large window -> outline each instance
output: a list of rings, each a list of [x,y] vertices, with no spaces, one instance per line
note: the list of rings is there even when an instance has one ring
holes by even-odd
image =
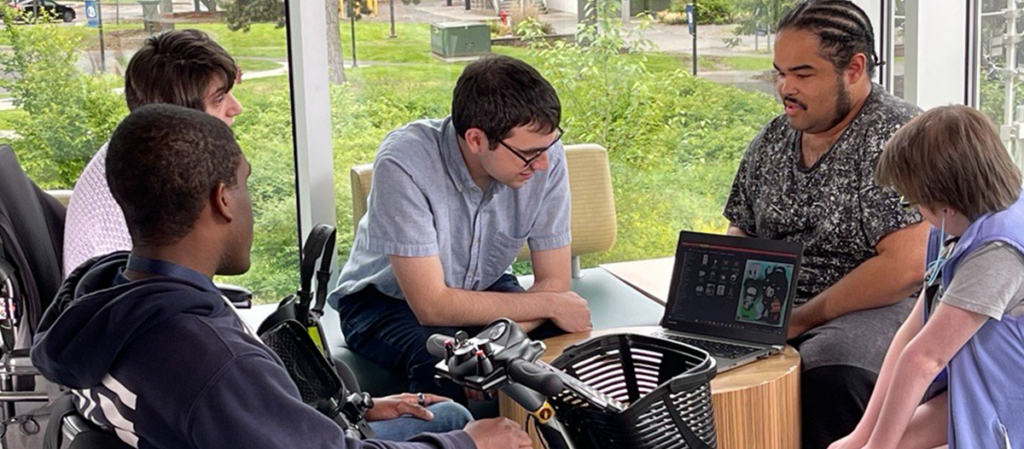
[[[584,258],[584,266],[672,255],[680,229],[723,232],[727,224],[721,213],[739,160],[751,138],[780,110],[774,96],[770,47],[774,44],[774,24],[794,0],[700,0],[697,31],[697,76],[693,76],[693,40],[686,23],[686,1],[674,0],[633,0],[625,2],[628,11],[623,15],[621,0],[598,0],[588,21],[584,3],[576,0],[466,1],[425,0],[414,2],[397,1],[361,2],[360,16],[354,23],[356,63],[353,67],[352,24],[347,15],[340,23],[341,49],[345,60],[344,81],[332,87],[336,198],[341,260],[346,259],[353,234],[349,170],[354,165],[371,162],[381,140],[393,130],[415,119],[448,116],[454,84],[467,62],[457,58],[446,61],[431,53],[432,24],[470,21],[488,26],[479,45],[490,45],[490,53],[514,56],[530,63],[556,87],[563,104],[564,143],[598,143],[609,150],[618,219],[618,240],[612,251]],[[519,273],[530,270],[525,264],[516,267]]]
[[[1024,136],[1024,96],[1021,75],[1021,62],[1024,57],[1024,46],[1019,40],[1024,31],[1024,17],[1021,13],[1022,5],[1013,0],[982,0],[980,4],[980,24],[979,31],[980,61],[978,86],[979,100],[978,108],[993,120],[1000,130],[1004,143],[1020,165],[1024,167],[1024,141],[1019,137]]]
[[[160,30],[195,28],[206,32],[231,53],[244,71],[243,81],[232,90],[244,107],[232,128],[254,170],[249,182],[253,196],[256,224],[252,268],[248,274],[226,280],[253,289],[259,300],[275,300],[296,288],[298,259],[290,94],[287,67],[286,30],[275,21],[255,24],[264,18],[242,16],[231,9],[234,4],[211,0],[146,2],[102,0],[98,9],[91,1],[89,12],[82,3],[44,2],[44,10],[55,11],[51,19],[29,15],[34,0],[13,1],[23,16],[0,30],[0,48],[4,85],[0,90],[0,140],[10,143],[34,180],[46,189],[72,189],[82,170],[127,112],[122,91],[124,67],[149,35]],[[33,64],[19,65],[15,57],[32,58]],[[13,14],[11,6],[0,6]]]

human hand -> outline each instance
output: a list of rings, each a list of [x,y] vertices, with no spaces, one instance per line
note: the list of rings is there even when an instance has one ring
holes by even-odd
[[[867,443],[869,438],[862,435],[862,433],[855,430],[855,431],[828,446],[828,449],[862,449]]]
[[[395,395],[380,398],[374,398],[374,407],[367,411],[365,418],[369,422],[396,419],[405,415],[409,415],[427,421],[433,420],[434,415],[425,407],[435,403],[451,401],[451,399],[441,396],[430,394],[422,394],[423,400],[421,403],[419,394],[407,393]]]
[[[545,322],[545,319],[537,319],[535,320],[525,321],[521,322],[517,322],[517,323],[523,331],[527,333],[531,332],[537,328]]]
[[[527,433],[520,428],[518,424],[506,418],[496,418],[473,421],[466,426],[465,430],[474,441],[478,449],[523,449],[532,448],[532,442]]]
[[[592,327],[590,310],[588,304],[584,299],[574,292],[570,291],[567,292],[557,293],[555,297],[557,302],[553,308],[554,312],[551,319],[558,327],[567,332],[572,333],[591,331]]]

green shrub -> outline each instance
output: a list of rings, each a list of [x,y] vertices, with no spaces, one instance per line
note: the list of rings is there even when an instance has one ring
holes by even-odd
[[[666,11],[660,11],[655,14],[656,18],[661,22],[670,25],[684,25],[688,23],[688,19],[685,12],[676,12],[668,10]]]
[[[697,0],[697,23],[700,25],[732,23],[733,15],[733,6],[730,0]],[[667,14],[662,22],[672,24],[686,24],[687,20],[685,14],[687,5],[694,3],[692,0],[672,0]],[[668,20],[677,23],[671,23],[665,20]]]
[[[12,142],[27,172],[43,188],[71,188],[92,156],[109,137],[119,120],[126,112],[126,106],[120,96],[112,91],[120,82],[112,76],[82,74],[76,67],[82,49],[80,36],[70,28],[60,26],[42,17],[33,26],[14,26],[13,9],[3,8],[4,29],[0,31],[11,47],[10,52],[0,52],[0,86],[10,92],[15,105],[20,107],[26,114],[12,119],[12,125],[20,137]]]
[[[245,286],[253,291],[259,301],[263,302],[279,300],[298,288],[298,241],[294,179],[294,166],[290,109],[290,97],[287,89],[280,88],[283,77],[247,81],[235,86],[233,92],[245,108],[244,113],[238,116],[232,128],[239,144],[253,168],[248,184],[253,205],[255,234],[252,249],[252,266],[247,274],[223,279],[226,282]]]
[[[758,30],[765,30],[773,34],[778,23],[795,4],[797,0],[732,0],[736,22],[740,25],[733,31],[738,35],[752,35]]]
[[[645,20],[634,30],[624,30],[613,5],[601,0],[595,7],[604,19],[583,26],[578,39],[588,45],[561,42],[533,44],[530,60],[557,90],[562,101],[567,143],[593,142],[609,149],[618,220],[618,242],[611,252],[584,257],[585,265],[616,261],[642,259],[673,254],[679,230],[724,231],[726,223],[721,214],[739,159],[747,145],[765,123],[778,113],[777,103],[768,95],[749,92],[690,76],[681,71],[652,73],[647,66],[646,55],[657,49],[641,35],[648,24]]]

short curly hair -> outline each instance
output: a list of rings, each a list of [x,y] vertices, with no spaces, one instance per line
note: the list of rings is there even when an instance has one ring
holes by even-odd
[[[236,172],[243,156],[230,128],[220,120],[208,114],[170,104],[155,104],[139,107],[120,123],[109,142],[106,158],[106,176],[112,195],[123,211],[134,246],[163,246],[175,243],[191,232],[212,190],[218,185],[235,186],[238,181]]]

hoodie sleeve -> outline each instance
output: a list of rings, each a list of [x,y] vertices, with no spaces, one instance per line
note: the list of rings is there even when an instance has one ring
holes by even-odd
[[[192,406],[187,419],[185,432],[193,448],[208,448],[229,446],[256,449],[285,447],[355,449],[371,448],[380,449],[476,449],[476,445],[465,431],[457,431],[444,434],[422,434],[409,442],[359,441],[346,438],[338,425],[311,407],[301,402],[298,391],[284,369],[261,355],[251,354],[234,358],[210,382]]]

